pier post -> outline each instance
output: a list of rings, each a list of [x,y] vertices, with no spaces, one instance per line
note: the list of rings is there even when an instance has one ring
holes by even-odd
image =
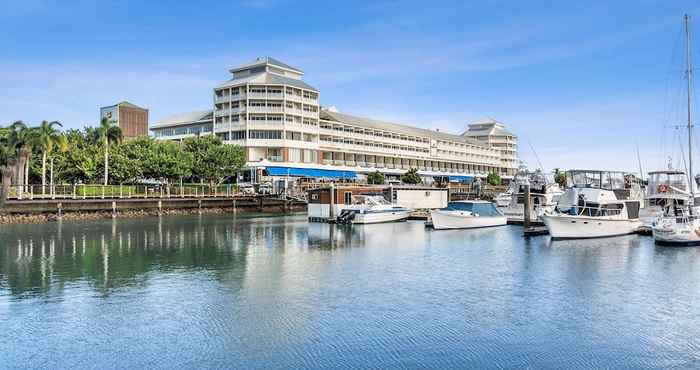
[[[202,210],[202,202],[201,198],[199,199],[198,200],[198,214],[200,214],[201,216]]]
[[[335,184],[331,183],[330,189],[329,216],[328,222],[333,222],[335,218],[334,217],[335,196]]]
[[[161,216],[162,214],[162,200],[159,199],[158,202],[158,216]]]
[[[233,209],[233,213],[235,214],[237,212],[236,207],[236,201],[235,197],[232,201]]]
[[[525,229],[529,228],[530,226],[530,208],[531,204],[530,193],[530,185],[525,183],[524,188],[524,212],[523,225]]]
[[[76,199],[76,186],[77,185],[73,184],[72,189],[72,198],[75,199]]]
[[[116,202],[117,201],[112,201],[112,218],[116,218],[117,217]]]
[[[259,196],[259,200],[258,209],[261,213],[263,210],[264,202],[264,198],[263,196]]]
[[[62,202],[58,202],[57,205],[57,215],[58,219],[61,219],[62,217]]]

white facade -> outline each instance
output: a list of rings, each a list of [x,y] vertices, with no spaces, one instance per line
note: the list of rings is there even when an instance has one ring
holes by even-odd
[[[456,135],[343,114],[332,108],[322,109],[318,90],[302,81],[302,71],[271,58],[265,57],[231,70],[232,78],[213,89],[213,110],[207,115],[193,115],[190,122],[170,118],[152,125],[155,138],[177,140],[197,134],[214,133],[227,143],[240,145],[244,148],[249,167],[282,166],[301,168],[334,169],[367,173],[375,171],[398,175],[410,168],[417,168],[420,174],[426,176],[483,176],[493,171],[507,177],[512,176],[518,167],[513,134],[504,144],[497,140],[484,140],[467,134]]]

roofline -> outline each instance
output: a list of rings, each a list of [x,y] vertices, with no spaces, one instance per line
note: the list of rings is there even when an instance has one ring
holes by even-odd
[[[165,123],[161,123],[157,122],[150,125],[149,126],[149,130],[160,128],[171,127],[187,125],[198,124],[209,123],[213,123],[213,119],[204,119],[206,120],[190,121],[181,122]]]
[[[233,73],[253,68],[258,66],[265,65],[270,65],[283,70],[292,72],[300,75],[304,75],[304,72],[298,69],[291,67],[284,67],[277,64],[271,63],[267,60],[243,66],[233,68],[229,69],[229,73]]]
[[[500,150],[498,148],[494,148],[478,140],[467,138],[461,135],[451,133],[435,131],[429,129],[397,123],[374,120],[370,118],[353,116],[356,118],[371,120],[380,123],[389,124],[406,127],[406,128],[413,129],[423,130],[426,132],[419,134],[412,134],[400,133],[390,129],[379,129],[371,128],[374,130],[381,130],[394,133],[401,135],[418,137],[419,136],[427,136],[431,139],[440,140],[448,140],[446,139],[439,138],[429,135],[431,134],[446,135],[452,136],[451,139],[457,142],[463,142],[488,149]],[[342,122],[343,121],[333,121],[319,117],[319,121],[334,122],[342,124],[360,126],[359,124]],[[326,112],[331,114],[336,113],[343,115],[351,115],[338,112],[328,112],[326,109]]]

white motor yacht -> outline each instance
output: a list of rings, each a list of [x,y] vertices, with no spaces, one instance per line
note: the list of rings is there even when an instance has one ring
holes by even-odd
[[[663,216],[667,206],[686,207],[690,197],[687,174],[682,171],[672,170],[667,170],[648,172],[648,184],[646,188],[644,207],[640,212],[640,219],[645,226],[652,226],[658,218]]]
[[[485,201],[475,200],[473,201],[460,201],[450,202],[446,208],[431,211],[430,215],[432,222],[433,228],[439,230],[447,229],[476,228],[506,225],[507,221],[506,217],[497,209],[494,203]]]
[[[629,234],[636,232],[642,224],[639,218],[639,211],[641,204],[640,199],[629,199],[629,190],[625,188],[625,178],[622,172],[587,170],[572,170],[567,172],[567,180],[569,187],[561,197],[554,212],[548,212],[541,217],[552,237],[556,239],[605,237]]]
[[[357,195],[352,197],[352,204],[344,207],[338,216],[336,221],[339,223],[366,224],[400,221],[406,220],[410,216],[411,209],[390,203],[382,195]]]

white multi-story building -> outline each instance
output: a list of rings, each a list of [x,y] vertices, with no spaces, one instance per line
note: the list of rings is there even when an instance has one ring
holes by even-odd
[[[164,119],[151,126],[154,136],[159,139],[179,140],[189,136],[214,133],[226,143],[241,145],[245,150],[248,168],[266,169],[269,175],[312,177],[345,177],[377,171],[392,175],[400,175],[410,168],[417,168],[420,174],[427,177],[448,177],[461,180],[496,172],[505,177],[513,176],[517,168],[516,137],[505,130],[503,124],[496,122],[478,122],[469,126],[469,130],[462,135],[458,135],[354,116],[338,112],[333,108],[320,108],[320,91],[302,81],[303,71],[266,56],[232,70],[232,79],[214,88],[213,110],[179,114]]]

